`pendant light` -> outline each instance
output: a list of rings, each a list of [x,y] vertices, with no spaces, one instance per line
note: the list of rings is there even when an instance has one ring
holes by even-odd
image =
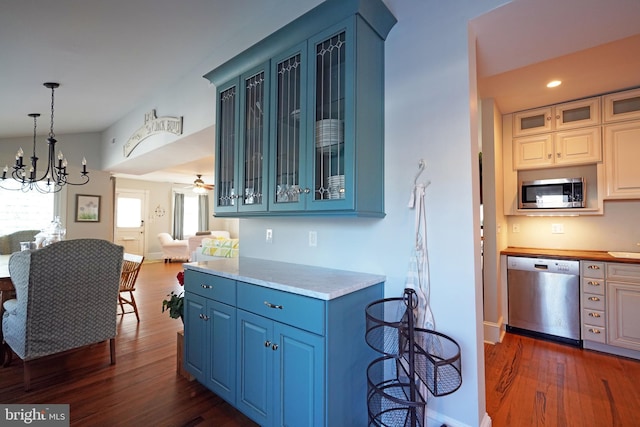
[[[86,166],[86,158],[82,159],[82,169],[79,182],[72,182],[68,180],[67,165],[67,161],[60,150],[56,156],[56,142],[54,128],[54,90],[59,87],[59,83],[48,82],[43,85],[51,90],[51,108],[50,131],[47,139],[48,147],[48,159],[46,165],[46,169],[40,176],[38,172],[38,158],[36,154],[36,134],[37,118],[41,115],[38,113],[30,113],[28,116],[33,118],[34,125],[33,134],[33,153],[31,157],[30,165],[24,164],[24,153],[21,147],[17,153],[14,166],[10,176],[6,177],[9,171],[8,166],[4,166],[1,178],[3,184],[7,178],[12,178],[19,184],[11,187],[2,187],[6,189],[18,189],[25,192],[33,190],[43,193],[59,192],[66,185],[83,185],[89,182],[89,178]]]

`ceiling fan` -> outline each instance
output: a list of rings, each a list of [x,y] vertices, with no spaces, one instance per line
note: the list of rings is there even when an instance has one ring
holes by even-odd
[[[192,188],[195,193],[205,193],[206,191],[210,191],[214,189],[214,185],[210,184],[206,184],[202,179],[202,175],[200,174],[196,174],[197,178],[195,179],[193,183],[190,187]]]

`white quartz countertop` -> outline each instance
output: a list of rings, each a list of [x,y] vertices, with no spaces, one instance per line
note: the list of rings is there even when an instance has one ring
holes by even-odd
[[[244,257],[224,258],[209,261],[185,263],[183,268],[206,273],[213,274],[235,280],[325,300],[330,300],[385,281],[385,276],[289,263]]]

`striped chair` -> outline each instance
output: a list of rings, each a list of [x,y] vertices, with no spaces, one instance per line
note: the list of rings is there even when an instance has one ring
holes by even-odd
[[[93,239],[77,239],[57,242],[42,249],[14,253],[9,260],[9,272],[16,291],[16,298],[5,302],[2,326],[5,341],[14,353],[24,361],[24,390],[30,390],[30,362],[34,359],[109,340],[111,365],[116,361],[115,349],[119,288],[124,248],[105,240]]]

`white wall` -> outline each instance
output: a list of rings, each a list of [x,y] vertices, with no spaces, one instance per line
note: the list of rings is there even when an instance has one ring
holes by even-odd
[[[241,255],[382,274],[387,276],[386,296],[399,296],[402,292],[414,237],[414,211],[408,209],[407,204],[419,158],[425,159],[427,167],[420,179],[432,181],[427,190],[427,241],[430,259],[431,303],[438,330],[454,338],[462,347],[463,381],[461,389],[449,396],[431,399],[427,407],[433,419],[430,425],[446,424],[465,426],[487,425],[484,395],[484,375],[479,225],[477,97],[475,84],[475,44],[467,29],[469,20],[504,2],[499,0],[442,2],[419,0],[385,0],[398,21],[386,41],[385,195],[387,216],[382,219],[366,219],[309,217],[246,219],[240,220]],[[184,100],[182,92],[171,90],[137,108],[103,134],[102,143],[107,155],[106,165],[118,163],[118,156],[111,149],[121,152],[121,142],[138,127],[144,113],[152,107],[158,108],[158,115],[185,115],[185,131],[189,133],[186,111],[198,110],[202,126],[209,125],[213,118],[214,90],[205,84],[195,83],[192,76],[179,83],[194,100]],[[318,247],[308,247],[308,233],[312,230],[317,232]],[[273,243],[267,246],[264,235],[267,228],[273,229]],[[150,141],[138,153],[157,145],[166,145],[168,141]],[[180,108],[157,106],[172,102]],[[355,318],[365,313],[352,313]]]
[[[79,182],[81,160],[86,157],[90,180],[88,184],[80,186],[67,185],[61,192],[56,194],[58,210],[62,222],[67,231],[66,239],[85,238],[97,238],[111,241],[113,236],[113,201],[110,174],[100,170],[100,134],[95,133],[57,135],[56,152],[61,150],[69,163],[69,182]],[[0,140],[0,169],[6,165],[10,168],[14,164],[16,151],[22,146],[25,153],[25,163],[33,153],[33,136],[22,138],[9,138]],[[76,194],[101,195],[100,221],[96,223],[75,222]],[[39,159],[39,169],[44,172],[48,158],[46,136],[41,135],[36,138],[36,154]]]
[[[386,297],[399,296],[402,291],[414,237],[414,213],[407,205],[419,158],[424,158],[428,166],[420,179],[432,181],[427,190],[427,240],[430,259],[431,285],[431,302],[437,329],[458,341],[462,348],[463,387],[450,396],[429,400],[428,409],[435,418],[456,425],[480,425],[485,415],[481,291],[479,252],[477,132],[470,122],[470,107],[475,108],[475,86],[470,86],[470,79],[475,80],[474,63],[469,62],[467,21],[489,7],[488,1],[479,6],[476,1],[434,2],[419,0],[386,1],[398,21],[386,41],[385,194],[387,216],[383,219],[317,218],[257,219],[240,220],[241,255],[383,274],[387,276]],[[318,232],[318,247],[308,247],[308,233],[311,229]],[[273,228],[273,244],[265,244],[265,228]]]

